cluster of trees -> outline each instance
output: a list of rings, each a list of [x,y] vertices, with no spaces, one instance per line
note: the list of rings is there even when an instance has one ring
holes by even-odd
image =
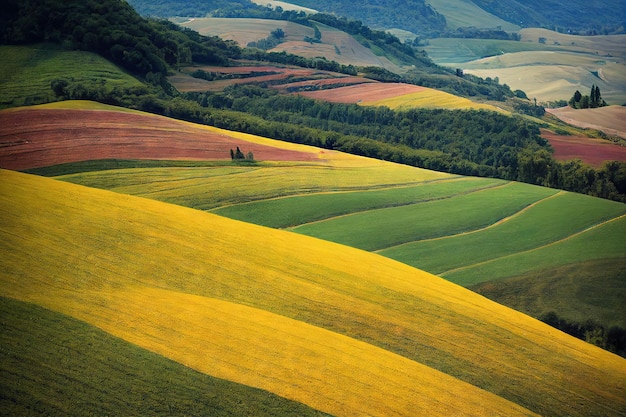
[[[238,146],[237,145],[236,150],[230,149],[230,152],[231,160],[235,161],[239,161],[254,162],[254,156],[252,151],[249,151],[245,156],[243,152],[242,152]]]
[[[248,48],[241,51],[241,58],[250,60],[271,62],[281,64],[298,66],[304,68],[312,68],[321,70],[337,72],[349,75],[357,75],[357,68],[351,64],[347,65],[340,64],[333,60],[329,60],[324,57],[308,58],[284,52],[268,52],[257,49]]]
[[[270,34],[267,38],[256,41],[250,42],[248,43],[247,47],[252,48],[258,48],[263,50],[267,50],[271,49],[284,42],[285,34],[282,28],[278,28],[273,31]]]
[[[626,358],[626,330],[618,326],[613,326],[607,329],[606,327],[596,322],[591,320],[581,323],[566,320],[560,317],[554,312],[549,312],[541,317],[540,320],[547,324],[573,336]]]
[[[592,108],[596,108],[606,106],[607,104],[603,98],[602,98],[599,86],[592,85],[589,95],[582,95],[577,89],[571,99],[568,101],[569,106],[575,109]]]
[[[242,79],[270,75],[279,74],[275,71],[252,71],[245,73],[224,73],[213,71],[206,71],[201,69],[197,69],[190,74],[192,77],[209,81],[213,81],[225,79]]]

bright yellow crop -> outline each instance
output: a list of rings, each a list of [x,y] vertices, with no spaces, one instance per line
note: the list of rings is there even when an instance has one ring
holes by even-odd
[[[77,317],[125,339],[207,373],[266,389],[337,415],[530,415],[523,407],[547,414],[587,415],[626,409],[626,362],[622,358],[585,343],[437,277],[377,255],[283,231],[260,227],[181,207],[8,171],[0,171],[0,295],[31,302]]]

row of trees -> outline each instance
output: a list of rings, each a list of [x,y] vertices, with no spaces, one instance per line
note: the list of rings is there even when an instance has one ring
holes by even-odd
[[[577,109],[590,108],[596,108],[606,106],[608,105],[602,97],[599,86],[592,85],[589,95],[582,95],[577,89],[574,94],[568,103],[570,107]]]

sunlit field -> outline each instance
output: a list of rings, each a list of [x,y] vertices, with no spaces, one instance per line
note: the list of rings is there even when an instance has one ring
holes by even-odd
[[[478,415],[531,415],[528,410],[542,415],[618,415],[625,406],[622,388],[626,382],[623,359],[585,343],[437,277],[375,254],[287,232],[261,227],[178,206],[2,170],[0,230],[3,236],[0,245],[4,268],[0,274],[0,294],[75,317],[120,338],[206,374],[260,388],[335,415],[414,415],[417,409],[436,416],[463,413]]]

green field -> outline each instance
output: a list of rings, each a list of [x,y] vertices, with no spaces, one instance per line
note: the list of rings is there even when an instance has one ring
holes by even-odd
[[[370,210],[408,205],[451,197],[456,194],[493,186],[502,182],[497,180],[462,178],[454,180],[443,180],[428,182],[415,186],[404,187],[400,186],[378,190],[325,193],[304,195],[266,200],[244,204],[239,204],[216,209],[213,212],[227,217],[275,228],[286,228],[330,218]]]
[[[511,183],[500,186],[457,194],[446,199],[405,206],[358,213],[352,215],[297,227],[292,229],[297,232],[367,250],[379,250],[404,243],[461,233],[485,227],[511,215],[540,199],[555,193],[555,190],[529,186],[525,184]]]
[[[570,236],[602,222],[623,214],[626,210],[623,204],[609,202],[577,194],[561,192],[543,200],[505,221],[488,228],[476,231],[468,234],[450,235],[440,239],[425,240],[381,251],[381,254],[434,273],[446,276],[445,272],[462,267],[544,246]],[[622,247],[620,240],[612,242],[617,248]],[[494,278],[485,276],[486,281]],[[579,258],[568,258],[573,259],[583,260]]]
[[[2,63],[0,67],[0,108],[11,107],[54,101],[55,95],[50,86],[52,81],[56,79],[70,79],[88,85],[94,83],[103,84],[111,88],[118,87],[137,87],[144,86],[141,82],[98,55],[88,52],[57,49],[49,45],[33,46],[13,46],[1,45],[0,50],[0,59]]]
[[[532,272],[496,281],[480,283],[469,288],[491,299],[534,317],[541,317],[550,312],[557,311],[559,316],[573,322],[584,323],[591,319],[607,327],[616,326],[626,328],[626,305],[623,301],[626,297],[626,288],[624,284],[626,277],[626,257],[586,261]]]

